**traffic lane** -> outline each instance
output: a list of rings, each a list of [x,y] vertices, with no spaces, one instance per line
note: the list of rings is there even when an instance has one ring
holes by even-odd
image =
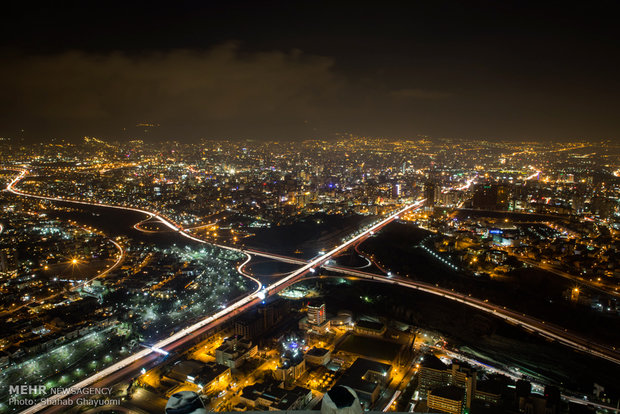
[[[357,277],[369,279],[382,283],[395,284],[429,293],[462,303],[495,315],[511,323],[517,324],[528,330],[535,331],[542,335],[579,350],[608,360],[612,362],[620,364],[620,355],[613,349],[587,340],[569,332],[564,328],[558,327],[527,315],[510,310],[467,295],[437,287],[426,283],[413,281],[399,277],[388,278],[380,275],[334,266],[326,266],[327,270],[339,271]]]
[[[138,377],[142,368],[149,370],[159,365],[163,362],[160,354],[154,353],[149,354],[137,360],[131,364],[93,383],[92,387],[109,387],[121,382],[127,381]],[[187,344],[188,342],[196,340],[199,336],[211,329],[225,322],[261,302],[259,298],[254,300],[228,313],[165,347],[164,350],[171,352],[178,348]],[[62,411],[65,407],[58,405],[52,405],[42,411],[45,413],[54,413]],[[309,273],[309,270],[299,274],[297,278],[282,285],[283,289],[295,283],[301,278]],[[72,395],[64,398],[76,399],[80,395]]]
[[[94,383],[91,387],[98,388],[104,388],[113,386],[119,383],[128,381],[138,377],[142,368],[149,370],[156,367],[162,363],[161,354],[151,353],[146,356],[119,370]],[[220,324],[225,322],[237,314],[237,310],[211,323],[167,346],[165,350],[170,352],[192,341],[209,330]],[[61,412],[67,407],[60,405],[50,405],[49,408],[43,410],[44,413],[54,413]],[[244,306],[249,307],[253,307],[261,301],[257,300]],[[82,396],[77,394],[65,397],[74,400]],[[244,312],[247,308],[238,311]]]

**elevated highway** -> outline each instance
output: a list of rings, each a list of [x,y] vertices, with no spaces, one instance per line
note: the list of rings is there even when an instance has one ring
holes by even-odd
[[[543,321],[470,296],[427,283],[399,277],[385,276],[339,266],[326,264],[330,259],[375,233],[407,211],[421,207],[423,199],[402,208],[355,235],[326,253],[309,261],[253,250],[245,250],[228,246],[218,246],[244,254],[247,259],[237,267],[239,272],[254,281],[257,285],[255,291],[229,304],[225,308],[174,334],[104,369],[74,385],[76,387],[103,386],[138,374],[139,370],[147,364],[153,364],[159,355],[154,349],[169,351],[179,348],[193,340],[203,332],[228,320],[262,301],[266,297],[275,294],[307,277],[318,277],[317,270],[321,267],[328,271],[373,282],[391,284],[420,291],[461,303],[499,318],[549,339],[594,356],[599,357],[616,364],[620,364],[620,353],[615,349],[591,342],[566,330]],[[47,200],[113,208],[143,213],[158,220],[171,229],[188,238],[201,243],[207,243],[194,236],[159,213],[137,208],[30,194],[15,188],[16,184],[27,175],[27,170],[19,170],[19,175],[9,183],[6,190],[17,195]],[[251,255],[260,256],[302,266],[276,282],[262,287],[260,282],[242,270],[251,259]],[[54,403],[68,395],[54,395],[36,405],[27,408],[23,413],[35,413],[47,408],[54,411]]]
[[[192,325],[182,329],[169,337],[158,342],[120,361],[73,385],[77,388],[83,388],[91,386],[96,383],[108,383],[112,379],[116,380],[131,374],[143,365],[145,357],[151,362],[155,355],[160,354],[153,349],[164,350],[168,352],[177,348],[194,339],[199,333],[216,325],[223,323],[238,314],[264,300],[266,296],[275,294],[300,280],[306,275],[315,273],[317,268],[327,261],[333,256],[345,250],[353,244],[362,240],[396,219],[402,214],[421,205],[425,200],[421,200],[405,206],[386,218],[365,229],[324,254],[306,263],[287,276],[267,286],[260,286],[260,282],[243,271],[243,267],[251,260],[251,256],[240,249],[226,246],[220,246],[226,249],[233,250],[246,255],[246,259],[238,268],[239,272],[255,281],[258,286],[256,290],[242,298],[229,304],[224,308]],[[159,213],[132,207],[112,205],[87,201],[37,195],[24,192],[14,187],[29,173],[26,169],[21,169],[18,176],[9,183],[6,190],[17,195],[53,201],[64,202],[112,208],[143,213],[160,221],[165,225],[183,236],[201,243],[207,242],[195,237],[179,226]],[[56,394],[26,409],[22,413],[35,413],[47,408],[60,407],[57,402],[69,396],[62,394]]]
[[[509,323],[520,327],[527,331],[536,333],[547,339],[557,342],[593,356],[599,357],[614,363],[620,365],[620,351],[614,347],[609,347],[595,343],[554,324],[548,323],[542,320],[477,298],[432,284],[397,276],[388,276],[363,271],[342,266],[324,264],[320,267],[331,272],[368,281],[394,285],[423,292],[461,303],[499,318]],[[300,259],[253,250],[246,250],[249,254],[301,265],[307,262]]]

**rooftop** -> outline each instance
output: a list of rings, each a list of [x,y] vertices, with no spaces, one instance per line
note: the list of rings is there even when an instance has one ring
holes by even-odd
[[[435,355],[431,354],[427,354],[422,358],[424,358],[421,363],[420,362],[421,367],[438,370],[446,370],[447,366],[438,358]]]
[[[449,386],[440,387],[432,389],[428,394],[431,395],[440,397],[456,401],[463,401],[465,394],[465,389],[457,386],[451,385]]]
[[[334,387],[339,386],[348,386],[358,392],[368,393],[369,394],[373,392],[377,386],[377,382],[367,379],[367,374],[371,372],[388,377],[387,376],[393,367],[390,365],[363,358],[357,358],[356,360],[337,382]],[[360,399],[364,399],[364,394],[358,395]]]
[[[312,348],[306,352],[306,355],[315,356],[319,357],[322,356],[326,355],[329,351],[328,349],[318,347],[314,347]]]

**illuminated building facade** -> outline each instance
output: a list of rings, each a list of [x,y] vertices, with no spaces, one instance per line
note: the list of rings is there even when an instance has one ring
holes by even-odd
[[[319,325],[323,324],[326,320],[326,314],[325,303],[321,302],[312,302],[308,304],[307,318],[308,316],[308,323],[314,325]]]
[[[288,338],[282,345],[282,352],[279,365],[277,367],[274,373],[275,378],[288,384],[289,384],[298,379],[306,370],[306,361],[304,357],[304,353],[302,348],[305,344],[304,340],[299,340],[293,337],[294,338]]]
[[[425,200],[424,204],[426,208],[431,209],[434,207],[435,203],[435,193],[436,187],[434,183],[432,182],[426,182],[424,185],[424,196]]]
[[[256,355],[258,349],[257,345],[253,345],[251,341],[242,337],[237,335],[226,339],[223,344],[216,349],[216,362],[231,368],[237,368],[243,364],[248,359]]]
[[[432,411],[436,410],[441,412],[453,414],[460,414],[464,412],[465,406],[464,401],[465,391],[463,388],[456,386],[446,386],[434,389],[429,392],[427,400],[428,408]]]

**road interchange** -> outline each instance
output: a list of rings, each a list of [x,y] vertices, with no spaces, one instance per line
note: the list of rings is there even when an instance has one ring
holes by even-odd
[[[620,353],[615,349],[591,342],[561,328],[524,314],[463,294],[434,285],[396,276],[386,276],[328,264],[330,259],[370,236],[411,209],[419,208],[425,200],[419,200],[402,208],[376,223],[327,252],[309,261],[264,252],[221,245],[216,246],[244,254],[246,258],[238,267],[238,271],[255,282],[257,286],[253,292],[229,304],[223,309],[191,325],[156,343],[150,348],[145,348],[74,385],[79,388],[112,383],[137,373],[144,365],[154,363],[160,355],[154,349],[172,350],[181,347],[207,330],[229,320],[233,317],[259,303],[268,296],[273,295],[307,277],[317,277],[316,271],[321,268],[331,272],[374,282],[391,284],[428,293],[461,303],[481,311],[491,314],[508,322],[578,350],[620,365]],[[139,208],[44,196],[24,192],[14,187],[29,173],[24,169],[19,169],[19,175],[7,185],[6,190],[16,195],[54,201],[113,208],[142,213],[161,222],[167,227],[185,237],[200,243],[208,243],[194,236],[157,212],[153,212]],[[265,257],[275,260],[301,265],[301,267],[275,282],[263,287],[260,282],[242,269],[251,259],[252,255]],[[26,409],[23,413],[35,413],[47,408],[53,410],[55,401],[68,397],[60,394],[51,396],[47,399]]]
[[[242,298],[228,305],[223,309],[191,325],[156,343],[150,348],[145,348],[126,358],[111,365],[74,385],[75,388],[85,388],[109,376],[127,368],[144,358],[157,352],[153,349],[171,350],[187,342],[187,338],[197,331],[216,322],[222,323],[244,310],[264,300],[266,296],[275,294],[298,281],[306,275],[315,273],[317,268],[333,256],[345,250],[354,243],[374,233],[409,210],[420,206],[424,200],[419,200],[400,209],[329,251],[305,264],[301,267],[287,276],[267,286],[261,286],[259,281],[243,272],[242,267],[251,260],[251,256],[239,249],[227,246],[220,247],[246,254],[246,261],[241,264],[238,269],[243,275],[254,280],[259,285],[255,291]],[[66,202],[103,207],[114,208],[143,213],[157,219],[171,229],[188,238],[201,243],[206,242],[190,234],[160,214],[137,208],[124,206],[119,206],[76,200],[30,194],[14,188],[29,172],[21,168],[19,175],[8,184],[6,190],[17,195],[36,198],[51,201]],[[25,413],[34,413],[44,409],[67,396],[62,394],[56,394],[23,411]]]

